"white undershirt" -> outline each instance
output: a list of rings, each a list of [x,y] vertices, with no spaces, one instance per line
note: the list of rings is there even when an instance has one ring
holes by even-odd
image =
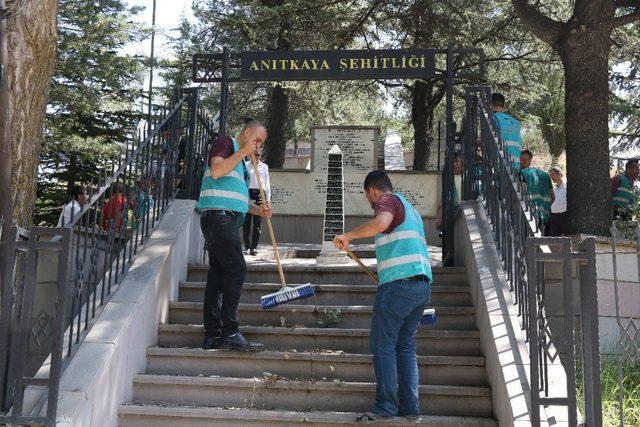
[[[60,215],[59,220],[57,226],[58,227],[68,226],[71,222],[74,217],[78,215],[82,208],[76,200],[71,200],[68,204],[64,206]]]

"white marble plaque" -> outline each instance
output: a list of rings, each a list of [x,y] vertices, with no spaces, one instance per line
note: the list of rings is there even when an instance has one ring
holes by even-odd
[[[380,129],[376,127],[344,127],[329,126],[325,127],[311,127],[312,151],[313,158],[312,165],[313,172],[322,172],[326,174],[328,154],[329,150],[335,145],[339,146],[343,154],[345,174],[356,172],[367,173],[377,168],[377,153],[376,146],[380,133]]]

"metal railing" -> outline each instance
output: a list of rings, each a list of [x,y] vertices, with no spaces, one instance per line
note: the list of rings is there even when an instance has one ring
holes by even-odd
[[[640,222],[634,221],[615,221],[611,228],[611,255],[615,304],[615,315],[618,332],[615,344],[615,361],[617,373],[617,415],[620,426],[631,425],[637,425],[639,417],[627,424],[626,408],[637,408],[637,400],[638,390],[629,390],[628,385],[637,388],[637,384],[627,384],[629,380],[634,380],[635,376],[628,378],[625,372],[636,371],[640,368],[640,317],[637,310],[629,310],[629,303],[638,305],[639,294],[637,290],[640,285]],[[633,272],[632,257],[636,258],[636,276]],[[620,250],[621,245],[625,243],[630,250],[624,251]],[[621,262],[620,257],[625,257]],[[634,395],[630,396],[631,391]]]
[[[463,162],[462,200],[481,200],[490,223],[498,253],[501,260],[527,341],[530,345],[530,354],[532,386],[532,420],[534,425],[540,425],[540,405],[556,405],[568,407],[570,425],[577,425],[576,360],[572,344],[564,357],[564,366],[568,384],[566,397],[549,399],[548,365],[554,361],[547,350],[557,336],[551,333],[548,327],[544,293],[544,274],[536,275],[540,266],[546,262],[561,263],[566,276],[562,284],[564,297],[572,293],[571,271],[575,262],[583,263],[582,268],[590,272],[581,276],[581,288],[586,292],[581,301],[581,313],[597,313],[597,304],[595,268],[595,252],[591,250],[572,252],[570,238],[541,239],[543,225],[539,220],[538,211],[520,185],[517,170],[514,166],[496,127],[490,101],[491,91],[489,87],[468,87],[465,96],[466,105],[461,154]],[[601,424],[599,385],[600,371],[593,361],[598,359],[598,322],[586,322],[583,315],[581,375],[584,380],[585,399],[590,401],[584,416],[589,424],[596,426]],[[564,344],[576,342],[573,337],[578,331],[566,329]],[[445,186],[453,183],[451,168],[445,168],[445,173],[452,177],[444,179]],[[565,309],[572,303],[571,297],[564,300]],[[553,252],[549,245],[554,246],[560,253]],[[582,243],[590,248],[592,243],[587,242]],[[573,328],[572,322],[567,323]]]
[[[171,104],[158,113],[149,133],[141,131],[129,142],[124,143],[122,156],[103,170],[101,182],[87,186],[91,198],[79,211],[70,213],[71,221],[59,228],[35,228],[28,232],[10,225],[12,238],[1,243],[7,249],[2,287],[0,321],[0,342],[10,344],[0,349],[0,424],[16,425],[33,422],[33,408],[29,408],[30,414],[22,414],[25,386],[46,384],[41,380],[30,379],[27,347],[34,342],[40,347],[41,361],[50,356],[52,366],[48,378],[49,389],[43,400],[49,403],[46,417],[37,421],[47,425],[55,424],[55,403],[57,399],[57,387],[62,373],[91,327],[93,321],[108,301],[132,263],[135,255],[148,238],[175,197],[196,198],[208,143],[213,137],[212,116],[198,105],[198,89],[185,89],[175,91]],[[43,275],[41,268],[51,256],[41,257],[39,251],[44,249],[58,252],[57,287],[38,297],[55,303],[35,308],[33,300],[35,292],[44,292],[38,277]]]

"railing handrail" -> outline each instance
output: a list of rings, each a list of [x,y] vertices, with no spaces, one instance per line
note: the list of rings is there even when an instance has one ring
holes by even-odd
[[[188,96],[183,96],[156,126],[146,136],[137,148],[134,149],[131,153],[127,153],[124,163],[121,164],[118,169],[114,171],[110,177],[105,180],[103,185],[99,187],[97,191],[91,195],[90,200],[76,214],[74,211],[72,219],[69,223],[63,225],[63,227],[74,228],[78,222],[100,199],[111,186],[115,182],[120,178],[133,163],[137,156],[153,142],[162,129],[169,121],[175,112],[182,107]]]

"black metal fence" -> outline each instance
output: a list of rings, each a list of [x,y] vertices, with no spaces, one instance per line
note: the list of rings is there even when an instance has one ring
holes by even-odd
[[[58,384],[62,373],[92,325],[93,320],[108,301],[132,263],[134,255],[146,241],[174,198],[179,197],[193,198],[203,171],[207,142],[213,138],[213,117],[198,105],[198,89],[177,90],[170,104],[157,113],[150,132],[141,131],[128,143],[124,143],[122,156],[102,170],[103,179],[86,187],[91,198],[82,206],[70,203],[68,212],[62,215],[62,228],[35,228],[28,232],[10,225],[12,238],[2,243],[4,270],[0,318],[0,342],[4,343],[0,352],[0,424],[18,425],[37,422],[51,426],[55,419]],[[36,420],[32,415],[42,410],[30,408],[28,414],[23,413],[25,387],[30,385],[48,385],[48,390],[41,403],[49,402],[46,413]],[[33,378],[34,366],[39,366],[49,356],[52,365],[46,380]],[[54,288],[46,287],[39,276],[47,276],[53,272],[57,275]],[[57,254],[57,268],[45,265],[53,256],[52,249]],[[33,305],[36,293],[40,304]],[[47,250],[46,257],[42,256],[42,250]]]
[[[466,105],[461,156],[463,161],[462,182],[462,200],[482,200],[491,225],[497,250],[503,265],[526,338],[530,345],[533,424],[540,425],[540,405],[566,406],[571,426],[577,425],[576,367],[580,365],[586,404],[584,416],[589,426],[601,425],[599,356],[595,264],[595,251],[591,240],[585,241],[586,251],[572,251],[569,238],[551,239],[541,238],[543,225],[538,219],[537,210],[526,193],[521,190],[517,171],[507,153],[506,146],[496,128],[490,101],[491,91],[488,86],[468,87],[465,94]],[[563,306],[570,320],[573,316],[572,270],[576,261],[583,272],[579,279],[584,294],[579,301],[583,321],[576,329],[572,321],[565,322],[566,329],[561,334],[551,332],[548,326],[544,276],[539,269],[546,263],[559,263],[564,274],[562,284]],[[562,334],[562,346],[570,348],[563,357],[567,387],[566,396],[559,398],[549,398],[548,365],[554,360],[547,351]],[[577,356],[574,351],[577,334],[582,345]],[[452,186],[453,178],[444,176],[444,185]],[[445,168],[445,174],[453,175],[451,168]],[[449,197],[447,190],[443,190],[443,195]]]

